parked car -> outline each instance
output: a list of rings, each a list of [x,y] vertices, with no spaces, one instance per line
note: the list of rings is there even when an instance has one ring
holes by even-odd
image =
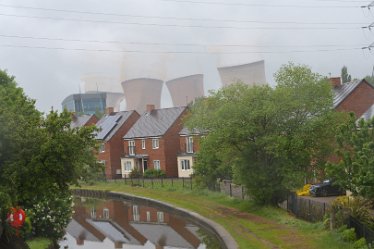
[[[311,196],[319,197],[320,196],[334,196],[345,195],[345,190],[338,186],[334,185],[333,184],[331,180],[326,180],[321,183],[313,185],[310,187],[310,191],[309,191]]]

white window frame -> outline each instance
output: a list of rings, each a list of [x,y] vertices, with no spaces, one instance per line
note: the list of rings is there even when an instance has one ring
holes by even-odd
[[[146,149],[146,141],[147,140],[143,139],[141,141],[142,148],[143,150]]]
[[[153,160],[153,168],[156,170],[161,170],[161,167],[160,160]]]
[[[99,152],[101,153],[105,152],[105,143],[103,142],[101,142],[99,146]]]
[[[130,156],[134,156],[135,154],[135,141],[133,140],[129,140],[128,142],[128,146],[129,154]]]
[[[96,210],[93,206],[93,208],[91,208],[91,217],[92,219],[96,219],[97,215],[96,217]]]
[[[152,141],[152,149],[158,149],[159,147],[159,138],[153,138]]]
[[[133,205],[133,220],[136,221],[140,221],[139,206],[137,205]]]
[[[186,153],[193,153],[193,137],[191,136],[187,137],[186,138]]]
[[[149,210],[148,212],[147,210],[146,215],[147,222],[150,222],[151,220],[151,214]]]
[[[157,221],[160,223],[164,223],[164,212],[157,212]]]
[[[109,209],[108,208],[104,208],[103,211],[103,219],[109,219],[110,215],[109,214]]]
[[[124,171],[128,172],[132,171],[132,162],[130,161],[124,161],[123,167]]]
[[[182,159],[181,162],[181,170],[182,170],[186,171],[191,169],[191,164],[190,160],[186,159]]]

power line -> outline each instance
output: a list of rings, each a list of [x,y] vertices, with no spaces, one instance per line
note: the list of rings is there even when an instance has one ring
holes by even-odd
[[[287,4],[283,5],[275,4],[262,4],[246,3],[237,3],[217,2],[198,1],[192,0],[159,0],[165,2],[185,3],[194,4],[209,5],[213,5],[234,6],[240,6],[245,7],[243,6],[254,7],[261,7],[282,8],[358,8],[361,6],[356,6],[350,5],[352,6],[331,5],[325,5],[327,6],[321,5],[291,5]]]
[[[246,23],[253,23],[276,24],[280,24],[278,23],[287,24],[297,24],[318,25],[361,25],[365,23],[340,22],[303,22],[281,21],[261,21],[255,20],[233,19],[227,19],[205,18],[192,18],[169,16],[153,16],[137,15],[116,13],[102,12],[96,12],[73,10],[62,9],[50,8],[34,7],[28,6],[10,5],[2,4],[0,2],[0,6],[10,8],[16,8],[37,10],[48,11],[60,12],[67,13],[84,14],[95,15],[112,16],[121,17],[142,18],[155,19],[174,20],[189,21],[204,21],[223,22]]]
[[[98,49],[78,48],[56,47],[36,46],[22,45],[4,44],[0,44],[0,47],[17,48],[39,49],[56,50],[78,51],[85,52],[105,52],[126,53],[130,53],[153,54],[283,54],[292,53],[325,52],[349,51],[351,51],[364,49],[362,48],[345,48],[329,49],[307,50],[273,51],[248,51],[234,52],[230,52],[200,51],[202,52],[196,51],[155,51],[133,50],[125,50],[103,49]]]
[[[68,21],[80,22],[99,23],[106,23],[128,25],[148,26],[165,27],[170,27],[191,28],[214,29],[226,29],[249,30],[356,30],[360,28],[358,27],[299,27],[250,27],[228,26],[213,26],[195,25],[173,24],[148,23],[136,22],[113,21],[101,20],[90,20],[86,19],[66,18],[55,17],[35,16],[31,16],[8,14],[0,13],[0,16],[13,17],[21,18],[42,19]]]
[[[57,38],[48,37],[32,36],[10,35],[4,34],[0,34],[0,37],[9,38],[27,39],[40,40],[54,41],[73,42],[95,43],[106,44],[117,44],[136,45],[159,46],[179,46],[212,47],[244,47],[253,48],[276,47],[283,47],[281,48],[290,47],[337,47],[342,46],[339,44],[331,44],[309,45],[299,45],[301,44],[293,45],[260,45],[238,44],[215,44],[193,43],[169,43],[151,42],[147,42],[135,41],[129,42],[114,40],[87,40],[79,39]],[[355,46],[363,46],[361,45],[345,45],[350,47]]]

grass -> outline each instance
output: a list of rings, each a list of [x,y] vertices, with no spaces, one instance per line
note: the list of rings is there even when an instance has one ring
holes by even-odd
[[[193,191],[185,189],[159,188],[155,189],[129,186],[121,182],[101,182],[94,185],[88,185],[82,186],[82,188],[96,190],[107,190],[132,194],[151,198],[163,201],[198,213],[222,225],[234,238],[242,249],[264,249],[271,248],[294,249],[348,249],[352,248],[351,244],[341,241],[336,233],[324,230],[321,223],[310,223],[297,219],[280,209],[272,207],[260,207],[247,200],[240,200],[231,198],[219,193],[202,190],[195,190]]]
[[[42,238],[36,238],[34,239],[33,239],[29,241],[27,241],[27,243],[30,248],[31,249],[47,249],[50,243],[50,240]]]

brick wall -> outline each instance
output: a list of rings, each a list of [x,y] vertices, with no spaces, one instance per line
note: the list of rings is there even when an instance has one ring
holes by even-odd
[[[357,118],[358,118],[365,112],[374,104],[374,87],[373,87],[365,81],[363,81],[357,86],[355,90],[340,103],[336,108],[337,111],[354,112]]]
[[[121,178],[121,174],[116,174],[116,171],[121,169],[121,156],[124,150],[123,145],[123,137],[134,124],[140,116],[137,112],[133,112],[123,124],[117,131],[116,133],[110,140],[105,143],[105,151],[98,154],[98,160],[106,160],[105,170],[105,174],[107,179]]]

